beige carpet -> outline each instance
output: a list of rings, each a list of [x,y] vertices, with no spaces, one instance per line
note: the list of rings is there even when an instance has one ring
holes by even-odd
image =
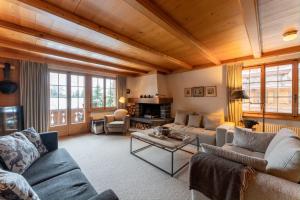
[[[68,137],[60,140],[59,146],[67,149],[68,151],[78,163],[84,173],[98,192],[111,188],[119,196],[121,200],[190,200],[190,192],[188,188],[188,167],[184,168],[180,173],[172,177],[130,154],[129,149],[130,138],[128,136],[110,135],[94,135],[90,134],[80,136]],[[154,147],[152,147],[139,154],[166,169],[170,169],[171,163],[171,157],[169,153]],[[175,156],[176,163],[175,167],[190,159],[191,155],[183,152],[178,152]],[[136,147],[142,146],[141,142],[135,141]]]

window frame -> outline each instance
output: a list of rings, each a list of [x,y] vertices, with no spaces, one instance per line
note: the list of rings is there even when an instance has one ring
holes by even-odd
[[[245,69],[257,68],[261,68],[261,103],[261,108],[259,112],[253,112],[249,111],[245,112],[243,110],[243,117],[248,117],[261,118],[263,115],[263,105],[265,105],[266,80],[265,78],[266,72],[266,68],[269,67],[281,65],[292,64],[292,69],[293,73],[292,78],[292,113],[285,113],[269,112],[265,112],[265,118],[274,119],[295,120],[299,120],[300,118],[300,112],[298,112],[298,100],[299,102],[298,95],[298,66],[300,62],[300,60],[287,60],[285,61],[276,62],[261,64],[259,64],[255,66],[251,66],[243,67],[243,71]]]
[[[117,109],[117,103],[118,105],[117,98],[117,79],[114,77],[98,76],[92,75],[90,79],[91,80],[90,89],[91,94],[90,103],[90,107],[92,111],[112,111]],[[102,78],[103,80],[103,101],[104,106],[102,107],[94,107],[93,104],[93,86],[92,79],[94,78]],[[116,86],[115,90],[116,94],[116,100],[115,98],[116,104],[116,106],[114,107],[106,107],[106,79],[111,79],[116,81]]]

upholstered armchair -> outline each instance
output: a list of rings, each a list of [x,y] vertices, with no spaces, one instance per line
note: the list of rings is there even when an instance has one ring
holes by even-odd
[[[108,115],[104,116],[104,129],[106,134],[111,133],[121,133],[126,134],[128,130],[130,125],[130,121],[128,113],[128,111],[124,109],[117,109],[112,115]]]

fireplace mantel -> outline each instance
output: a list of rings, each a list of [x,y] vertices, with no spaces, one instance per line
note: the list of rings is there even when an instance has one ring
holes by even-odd
[[[152,104],[166,104],[171,103],[173,102],[173,98],[156,97],[152,98],[128,98],[128,103],[135,103]]]

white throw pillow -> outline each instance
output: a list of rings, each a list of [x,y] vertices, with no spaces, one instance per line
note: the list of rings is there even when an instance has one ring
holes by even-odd
[[[215,115],[204,115],[203,120],[203,125],[206,130],[216,130],[217,127],[221,125],[222,121],[222,120],[221,116]]]
[[[190,114],[188,118],[188,126],[190,127],[194,127],[199,128],[200,126],[201,120],[201,116],[197,114]]]
[[[129,112],[125,109],[118,109],[114,112],[114,116],[115,120],[120,121],[124,120],[124,118],[128,113]]]
[[[275,133],[267,133],[253,132],[246,129],[235,127],[234,132],[234,136],[232,144],[239,147],[249,149],[249,150],[258,152],[265,153],[268,146],[275,135]]]
[[[265,153],[265,159],[268,159],[268,157],[271,152],[276,146],[277,144],[283,140],[283,139],[288,138],[292,136],[296,136],[296,135],[292,130],[285,128],[284,128],[280,130],[275,136],[270,143]]]
[[[33,143],[33,144],[37,149],[41,155],[42,155],[48,152],[48,151],[44,144],[43,143],[39,134],[33,127],[29,128],[28,128],[22,131],[21,132],[26,136],[29,141]]]
[[[268,162],[265,160],[260,158],[254,157],[232,151],[224,149],[220,147],[215,146],[202,143],[201,145],[202,149],[205,153],[209,153],[235,162],[241,163],[248,166],[253,167],[253,168],[263,172],[265,172]]]
[[[291,137],[285,138],[277,143],[277,144],[273,150],[271,151],[266,160],[268,161],[267,170],[268,173],[273,175],[276,176],[281,177],[286,179],[297,183],[300,182],[300,138],[291,136],[293,137]]]
[[[33,190],[24,177],[16,173],[5,171],[0,169],[0,198],[1,200],[1,196],[5,199],[15,199],[34,200],[39,200],[38,196]]]
[[[183,111],[177,111],[175,117],[174,123],[178,125],[186,125],[187,117],[187,112]]]
[[[36,160],[40,157],[40,155],[38,151],[34,145],[28,140],[24,134],[20,132],[17,132],[10,135],[0,137],[0,156],[3,161],[5,164],[8,170],[21,174]]]

